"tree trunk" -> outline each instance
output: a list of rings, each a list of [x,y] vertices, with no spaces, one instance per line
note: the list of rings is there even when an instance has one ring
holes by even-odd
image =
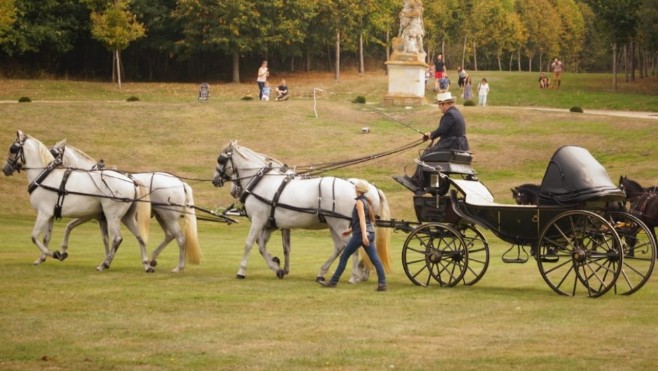
[[[240,83],[240,70],[239,66],[240,58],[239,54],[237,50],[234,50],[232,54],[232,65],[233,63],[232,69],[233,73],[232,80],[233,83]]]
[[[540,51],[539,60],[539,71],[540,73],[543,72],[543,51]]]
[[[360,33],[359,36],[359,73],[362,74],[365,72],[364,61],[363,42],[363,33]]]
[[[335,62],[335,71],[334,78],[335,80],[339,80],[340,76],[340,31],[337,31],[336,38]]]
[[[465,62],[465,57],[467,46],[467,35],[465,35],[464,38],[462,55],[462,59],[461,64],[462,68],[466,69]]]
[[[612,48],[613,52],[612,55],[613,61],[612,67],[613,71],[613,82],[612,80],[613,86],[613,90],[617,90],[617,46],[616,42],[612,44]]]
[[[118,88],[121,89],[121,65],[120,52],[117,48],[115,51],[115,55],[117,71],[117,76]]]
[[[499,70],[500,71],[504,70],[502,68],[501,52],[499,49],[497,52],[497,59]]]
[[[478,71],[477,56],[477,50],[476,43],[477,42],[473,41],[473,51],[474,69],[476,71]]]
[[[521,72],[522,70],[521,55],[521,48],[517,49],[517,61],[518,71]]]

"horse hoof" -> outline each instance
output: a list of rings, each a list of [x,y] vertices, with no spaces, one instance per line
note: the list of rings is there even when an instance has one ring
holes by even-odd
[[[155,271],[155,270],[152,266],[148,266],[150,267],[146,268],[145,272],[148,273],[154,273]]]
[[[272,261],[279,266],[280,266],[280,260],[279,258],[275,256],[275,257],[272,258]]]
[[[64,261],[68,256],[68,253],[66,252],[62,252],[60,255],[61,259],[60,257],[60,261]]]
[[[316,282],[324,282],[325,280],[325,278],[323,277],[318,276],[317,278],[316,276]]]
[[[54,251],[52,255],[53,258],[61,261],[62,259],[61,255],[59,251]]]
[[[150,266],[152,267],[156,267],[157,265],[157,260],[151,260],[149,263]]]
[[[283,279],[285,274],[283,270],[282,269],[278,269],[280,270],[277,270],[276,274],[279,279]]]
[[[245,279],[246,277],[244,275],[238,274],[236,276],[237,279]]]

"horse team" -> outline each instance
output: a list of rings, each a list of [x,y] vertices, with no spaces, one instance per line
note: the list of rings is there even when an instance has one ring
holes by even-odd
[[[167,245],[175,239],[180,249],[178,265],[171,271],[178,272],[184,270],[186,261],[197,265],[202,259],[198,242],[195,209],[192,187],[173,175],[160,172],[128,174],[103,168],[102,160],[98,162],[79,150],[61,141],[50,149],[37,139],[17,130],[16,139],[10,147],[3,171],[7,177],[22,170],[26,171],[31,205],[38,212],[31,239],[40,251],[40,256],[33,264],[42,264],[49,256],[62,261],[68,256],[68,241],[71,231],[77,226],[89,220],[98,220],[105,248],[105,259],[96,267],[100,271],[108,269],[123,239],[120,227],[122,222],[138,241],[141,252],[141,262],[146,272],[154,272],[158,256]],[[268,266],[281,278],[288,273],[290,244],[290,230],[295,228],[316,229],[329,228],[334,244],[333,252],[321,268],[316,279],[323,280],[327,270],[345,246],[346,238],[340,234],[348,227],[355,196],[353,183],[344,179],[331,177],[311,178],[299,176],[277,161],[231,142],[220,154],[212,183],[218,187],[230,180],[232,184],[231,194],[242,201],[251,226],[237,278],[246,277],[247,259],[252,245],[256,243]],[[284,239],[285,269],[281,269],[279,259],[271,256],[265,247],[274,229],[281,229]],[[149,258],[146,249],[150,219],[153,214],[166,236]],[[50,251],[49,246],[54,220],[63,217],[72,218],[66,228],[60,251]],[[370,185],[369,195],[380,217],[389,218],[388,203],[382,191]],[[379,231],[377,243],[379,252],[386,269],[390,271],[390,256],[388,252],[389,231]],[[367,279],[370,267],[369,261],[359,261],[355,255],[351,283]]]

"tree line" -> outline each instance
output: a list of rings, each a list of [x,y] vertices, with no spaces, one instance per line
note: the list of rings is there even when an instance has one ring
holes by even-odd
[[[332,71],[337,79],[342,71],[384,69],[392,39],[397,36],[403,0],[0,0],[0,74],[8,77],[49,75],[121,81],[122,75],[137,81],[194,81],[214,79],[237,82],[255,79],[255,72],[263,59],[267,59],[274,71]],[[658,0],[424,0],[425,46],[430,63],[438,52],[443,54],[449,68],[454,69],[459,65],[471,70],[544,71],[554,57],[559,57],[564,62],[565,70],[573,72],[595,72],[612,71],[616,81],[617,72],[623,72],[626,80],[655,75],[658,45]]]

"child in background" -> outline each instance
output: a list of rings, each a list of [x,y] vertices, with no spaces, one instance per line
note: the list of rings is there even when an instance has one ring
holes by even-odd
[[[264,101],[269,101],[271,89],[269,83],[265,82],[265,84],[262,90],[262,95],[261,100]]]
[[[478,92],[479,100],[478,105],[482,106],[486,106],[487,102],[487,97],[490,90],[489,85],[486,79],[484,77],[478,85]]]

